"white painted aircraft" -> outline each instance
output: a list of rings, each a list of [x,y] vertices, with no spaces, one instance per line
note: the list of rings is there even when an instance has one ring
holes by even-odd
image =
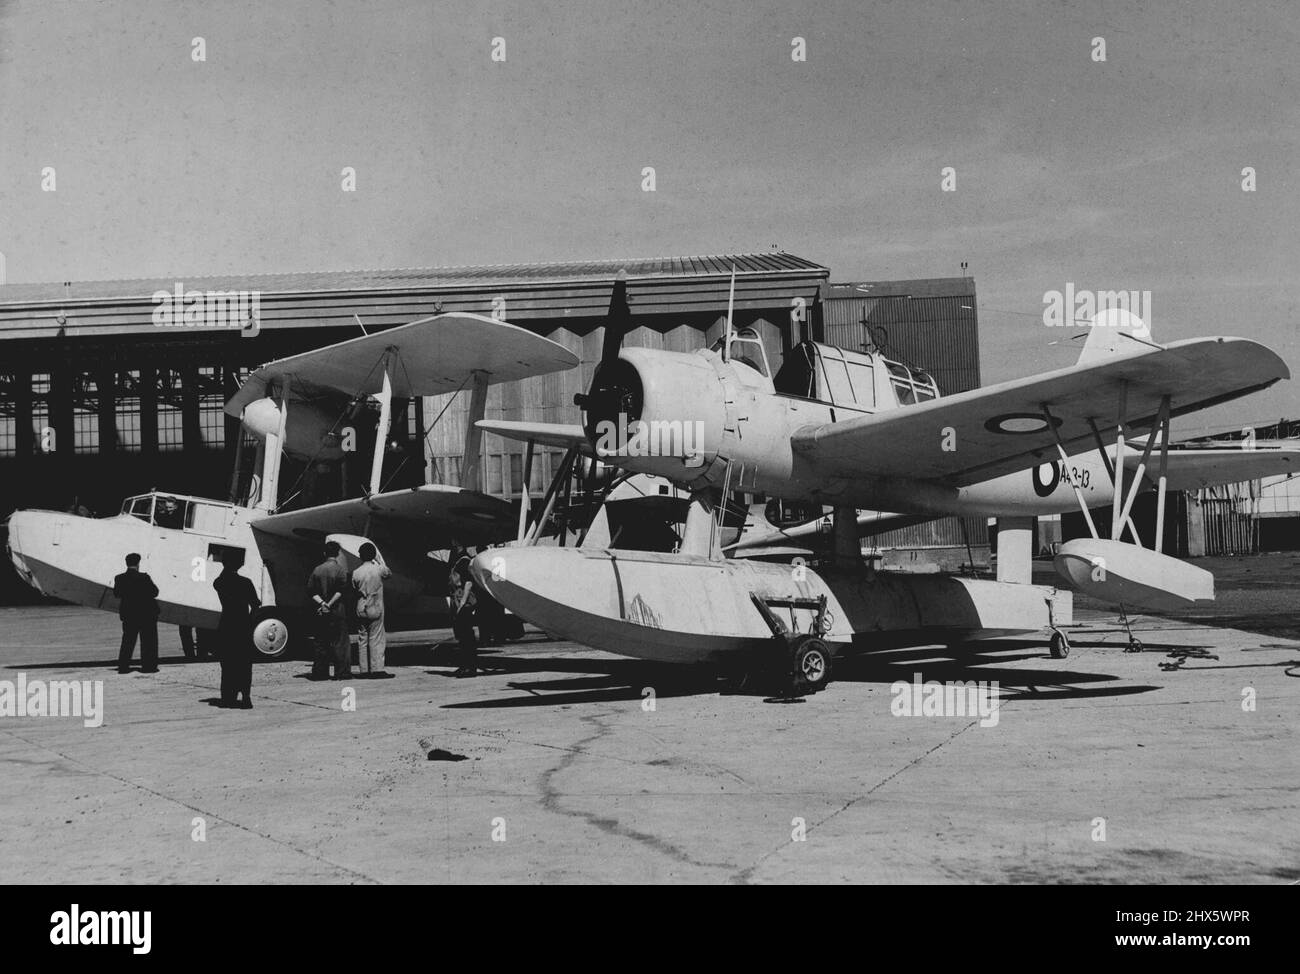
[[[291,636],[302,634],[300,609],[307,603],[306,582],[326,540],[336,540],[352,563],[362,542],[372,539],[394,575],[385,584],[389,611],[413,615],[446,614],[445,566],[428,558],[428,552],[448,548],[453,538],[463,544],[482,544],[512,538],[516,520],[510,503],[479,491],[477,481],[481,431],[471,422],[466,438],[460,488],[432,483],[404,490],[382,490],[381,475],[393,400],[469,389],[471,416],[483,417],[488,384],[573,368],[578,358],[561,345],[510,324],[473,314],[444,314],[273,362],[255,371],[226,406],[259,441],[256,473],[246,504],[153,491],[126,500],[117,516],[93,519],[54,511],[20,510],[8,519],[8,551],[21,578],[47,595],[116,612],[112,586],[127,553],[135,551],[159,588],[160,621],[203,629],[216,628],[221,608],[212,584],[227,552],[243,558],[242,572],[255,583],[263,606],[255,621],[254,644],[263,656],[274,659],[288,654]],[[286,454],[314,461],[339,459],[367,398],[380,405],[366,495],[300,509],[276,510],[281,459]]]
[[[1029,556],[999,558],[999,581],[864,571],[858,541],[860,508],[906,515],[1013,514],[1020,518],[1079,507],[1111,504],[1113,536],[1072,541],[1059,565],[1076,586],[1118,603],[1148,588],[1187,602],[1207,596],[1199,569],[1119,540],[1138,492],[1147,487],[1152,450],[1158,447],[1157,540],[1162,535],[1165,495],[1171,483],[1190,485],[1205,477],[1236,481],[1294,469],[1295,451],[1177,453],[1169,448],[1169,420],[1268,387],[1290,372],[1266,346],[1240,338],[1206,338],[1156,345],[1139,322],[1124,329],[1099,321],[1075,366],[942,398],[929,374],[883,357],[804,341],[773,375],[758,337],[730,328],[714,348],[691,353],[620,347],[631,322],[624,281],[616,285],[600,363],[582,405],[583,426],[479,421],[479,427],[500,435],[587,452],[631,471],[657,475],[691,488],[692,501],[680,550],[669,554],[581,546],[576,549],[524,546],[481,553],[474,561],[475,576],[504,606],[551,632],[618,654],[679,662],[768,660],[789,693],[824,687],[835,650],[853,643],[944,642],[1050,629],[1053,656],[1068,654],[1071,593],[1029,584]],[[737,489],[833,507],[835,564],[817,569],[724,558],[714,512],[718,499]],[[1133,429],[1152,431],[1139,453],[1125,443]],[[1098,447],[1096,460],[1069,453],[1084,444]],[[1116,431],[1109,451],[1101,437],[1107,426]]]

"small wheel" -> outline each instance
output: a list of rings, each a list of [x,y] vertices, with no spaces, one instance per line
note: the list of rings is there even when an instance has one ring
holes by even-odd
[[[1125,652],[1132,653],[1139,653],[1143,652],[1143,645],[1141,641],[1135,638],[1130,637],[1129,645]]]
[[[290,649],[290,629],[283,612],[272,608],[259,611],[254,620],[252,639],[257,658],[267,660],[280,660],[288,656]]]
[[[1062,630],[1053,630],[1050,640],[1049,649],[1051,657],[1055,659],[1064,659],[1068,657],[1070,649],[1068,638]]]
[[[825,688],[831,682],[832,660],[832,653],[828,645],[821,639],[814,637],[805,637],[795,643],[792,648],[790,662],[790,679],[789,690],[795,695],[801,696],[813,693]]]

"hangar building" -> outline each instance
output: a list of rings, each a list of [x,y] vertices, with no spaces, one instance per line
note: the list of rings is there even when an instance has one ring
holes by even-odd
[[[731,271],[735,266],[735,326],[756,328],[773,363],[796,342],[809,337],[850,348],[873,346],[931,371],[945,394],[980,384],[974,280],[967,278],[831,285],[829,268],[792,254],[774,253],[464,267],[0,285],[0,518],[15,509],[84,507],[99,515],[115,513],[124,497],[154,488],[214,497],[231,495],[240,425],[221,410],[243,376],[264,362],[442,312],[493,314],[558,341],[581,356],[580,370],[490,387],[488,418],[577,422],[573,394],[586,389],[595,366],[614,279],[626,270],[629,302],[638,325],[626,343],[688,351],[711,344],[723,329]],[[394,440],[383,474],[386,488],[417,484],[427,476],[454,484],[463,442],[465,396],[395,402]],[[982,521],[949,519],[881,538],[882,547],[988,548]],[[481,458],[484,490],[517,497],[522,487],[522,446],[487,436]],[[280,501],[286,507],[329,500],[363,480],[344,464],[341,483],[316,483],[309,465],[285,462]],[[257,327],[217,327],[159,313],[176,295],[178,308],[197,291],[224,308],[259,309]],[[532,489],[543,489],[560,456],[539,451],[532,473]],[[12,600],[24,591],[7,567],[0,572],[0,601]]]

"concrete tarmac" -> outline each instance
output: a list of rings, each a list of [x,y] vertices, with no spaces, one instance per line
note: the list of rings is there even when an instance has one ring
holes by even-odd
[[[397,633],[390,640],[392,680],[313,683],[301,660],[255,666],[252,711],[216,709],[219,666],[182,658],[175,629],[163,628],[161,673],[116,674],[117,619],[77,606],[0,609],[0,680],[104,680],[104,725],[92,729],[76,718],[0,716],[0,863],[7,883],[823,882],[922,883],[1293,882],[1300,879],[1299,641],[1143,617],[1141,653],[1128,654],[1112,614],[1084,612],[1068,660],[1054,661],[1037,639],[986,644],[954,660],[932,649],[890,651],[840,663],[832,687],[799,703],[720,689],[702,674],[628,661],[535,634],[490,655],[491,675],[457,681],[447,632]],[[974,716],[895,716],[892,683],[921,681],[997,680],[1001,699],[995,726]]]

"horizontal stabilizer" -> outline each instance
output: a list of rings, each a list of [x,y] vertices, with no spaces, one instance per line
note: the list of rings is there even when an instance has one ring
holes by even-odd
[[[1169,449],[1167,469],[1167,488],[1174,491],[1190,490],[1290,474],[1300,472],[1300,441],[1287,441],[1276,444],[1257,442],[1250,448],[1234,447],[1206,449],[1196,448],[1181,449],[1175,444]],[[1158,453],[1154,453],[1147,463],[1145,478],[1155,485],[1158,478]],[[1140,457],[1130,453],[1125,462],[1126,470],[1132,471],[1137,467]]]
[[[519,421],[480,420],[475,424],[478,428],[502,437],[523,442],[532,441],[538,444],[566,449],[576,447],[589,456],[594,455],[582,427],[576,424],[560,424],[539,422]]]

